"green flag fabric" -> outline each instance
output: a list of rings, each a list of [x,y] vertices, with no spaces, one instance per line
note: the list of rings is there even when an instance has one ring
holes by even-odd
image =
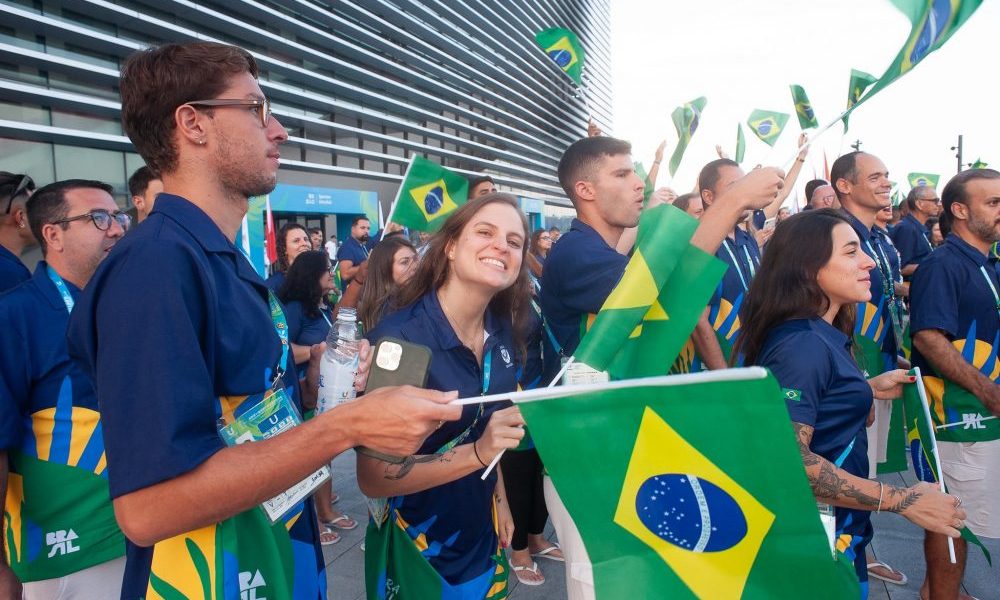
[[[867,89],[878,81],[873,75],[856,69],[852,69],[849,84],[849,90],[847,104],[847,111],[842,118],[845,133],[848,128],[848,122],[850,113],[859,102]]]
[[[634,168],[636,173],[644,183],[643,198],[643,205],[645,206],[648,202],[654,190],[653,182],[649,179],[649,175],[641,162],[636,161],[634,164]]]
[[[790,85],[793,102],[801,129],[818,128],[819,124],[807,95],[803,87],[799,85],[794,84]]]
[[[937,187],[939,180],[939,175],[935,174],[914,172],[908,174],[907,178],[909,185],[913,188],[923,186]]]
[[[784,113],[755,109],[750,115],[747,122],[748,125],[758,138],[762,141],[773,147],[775,143],[782,133],[789,118],[788,114]]]
[[[982,161],[981,159],[977,158],[975,162],[971,164],[970,168],[975,169],[984,169],[988,167],[988,163]]]
[[[729,598],[761,599],[801,597],[806,589],[810,598],[857,598],[860,592],[853,566],[834,559],[807,480],[780,389],[764,369],[754,368],[613,382],[595,391],[572,392],[572,388],[560,388],[566,396],[519,403],[540,455],[559,494],[579,530],[592,563],[596,598]]]
[[[939,483],[939,463],[937,458],[936,443],[924,382],[919,368],[914,368],[909,373],[917,377],[917,383],[913,385],[904,385],[903,406],[907,431],[907,441],[915,475],[923,482]],[[979,546],[983,552],[988,562],[992,566],[991,556],[988,550],[976,536],[966,526],[961,532],[963,539]]]
[[[852,110],[907,73],[929,54],[942,46],[966,21],[977,10],[983,0],[892,0],[893,4],[910,19],[912,27],[910,34],[893,62],[877,81],[874,86],[863,95],[858,97],[853,104],[848,104],[848,109]]]
[[[742,163],[745,155],[746,143],[745,136],[742,128],[742,124],[738,123],[737,137],[735,154],[734,155],[734,160],[738,163]]]
[[[575,33],[565,28],[550,28],[536,34],[535,40],[547,56],[578,86],[582,85],[582,72],[585,60],[585,53],[584,49]]]
[[[647,313],[607,369],[611,377],[616,380],[669,374],[672,365],[687,343],[703,310],[728,268],[725,263],[698,248],[688,245],[685,249],[680,261],[663,287],[656,302]]]
[[[699,97],[675,109],[671,115],[672,120],[678,135],[678,143],[670,159],[669,168],[670,175],[674,176],[681,161],[684,153],[694,134],[700,122],[701,115],[707,103],[707,98]]]
[[[662,205],[643,211],[640,221],[635,250],[620,281],[608,297],[598,314],[590,317],[584,325],[587,332],[583,337],[574,355],[576,360],[600,371],[607,371],[627,340],[638,336],[641,332],[640,325],[649,314],[659,317],[663,310],[657,302],[661,291],[676,267],[698,223],[694,218],[673,206]]]
[[[420,156],[413,156],[394,203],[395,208],[391,215],[391,221],[419,231],[437,231],[450,213],[466,202],[468,193],[468,179]]]

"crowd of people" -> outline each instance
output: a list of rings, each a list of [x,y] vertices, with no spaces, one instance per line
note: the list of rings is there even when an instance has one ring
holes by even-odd
[[[0,321],[0,490],[6,501],[0,596],[35,598],[255,597],[326,598],[329,592],[322,548],[360,523],[335,508],[337,496],[328,482],[272,519],[259,508],[356,446],[359,488],[383,508],[367,515],[366,576],[368,598],[385,598],[428,577],[456,598],[507,598],[510,576],[529,586],[546,582],[538,559],[563,563],[568,598],[594,598],[587,548],[542,463],[517,406],[507,402],[454,405],[451,401],[549,385],[580,344],[582,322],[599,311],[626,271],[642,211],[669,210],[672,218],[699,220],[690,243],[726,263],[726,272],[691,335],[687,362],[664,357],[664,374],[754,365],[767,366],[782,388],[805,472],[818,502],[834,507],[836,548],[853,562],[864,596],[869,576],[905,584],[905,574],[866,557],[873,511],[896,512],[926,531],[924,598],[959,598],[967,548],[959,530],[1000,538],[1000,425],[989,416],[1000,415],[1000,294],[995,244],[1000,238],[1000,173],[986,168],[962,171],[939,192],[930,186],[915,187],[894,213],[888,169],[876,155],[857,151],[838,157],[826,179],[806,183],[807,206],[793,215],[785,204],[809,152],[805,137],[790,172],[763,166],[748,171],[724,156],[705,165],[691,194],[659,188],[646,201],[629,144],[595,130],[566,149],[557,167],[559,181],[577,214],[568,231],[531,229],[516,200],[486,175],[470,181],[468,198],[433,235],[389,225],[373,235],[368,218],[356,217],[343,243],[291,221],[278,230],[276,269],[265,282],[234,243],[250,198],[274,189],[285,132],[260,88],[254,57],[234,46],[202,42],[149,48],[129,56],[121,72],[122,126],[147,164],[127,182],[139,225],[117,205],[106,183],[77,179],[36,187],[28,175],[0,174]],[[909,365],[920,366],[938,415],[971,423],[975,439],[942,436],[939,446],[947,494],[930,480],[904,489],[874,479],[874,466],[885,457],[891,405],[914,380]],[[355,308],[365,331],[355,384],[359,399],[315,413],[321,356],[339,309]],[[385,336],[424,346],[432,353],[426,385],[366,389],[374,344]],[[226,445],[219,427],[269,399],[288,400],[302,415],[302,424],[252,444]],[[44,257],[32,275],[18,257],[37,243]],[[551,518],[559,545],[542,535]],[[655,183],[662,145],[647,179]]]

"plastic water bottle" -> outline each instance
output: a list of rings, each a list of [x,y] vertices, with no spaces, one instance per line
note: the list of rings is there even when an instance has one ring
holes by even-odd
[[[337,321],[330,330],[327,340],[327,348],[321,361],[317,408],[318,412],[322,413],[345,402],[353,400],[356,396],[354,382],[358,367],[359,356],[358,331],[356,310],[352,308],[341,308],[338,313]]]

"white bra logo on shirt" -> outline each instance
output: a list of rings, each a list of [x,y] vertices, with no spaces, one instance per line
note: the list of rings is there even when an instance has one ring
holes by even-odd
[[[46,545],[51,548],[47,556],[51,558],[56,555],[65,555],[79,551],[81,547],[74,545],[73,541],[78,539],[78,536],[73,529],[67,530],[60,530],[46,533]]]
[[[266,598],[257,596],[257,589],[266,586],[266,582],[258,569],[254,572],[247,571],[239,573],[240,596],[241,600],[266,600]]]

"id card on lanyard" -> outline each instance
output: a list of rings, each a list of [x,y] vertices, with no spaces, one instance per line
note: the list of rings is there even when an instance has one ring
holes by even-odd
[[[288,395],[283,383],[282,377],[287,366],[289,347],[287,322],[277,298],[269,290],[268,297],[273,325],[282,343],[282,352],[276,375],[270,382],[270,386],[264,393],[248,397],[232,411],[224,413],[219,419],[218,430],[221,438],[229,446],[269,439],[301,424],[302,419],[297,408]],[[271,523],[275,523],[329,479],[331,474],[328,466],[324,465],[291,488],[264,502],[261,506]],[[266,385],[269,378],[265,377]]]

